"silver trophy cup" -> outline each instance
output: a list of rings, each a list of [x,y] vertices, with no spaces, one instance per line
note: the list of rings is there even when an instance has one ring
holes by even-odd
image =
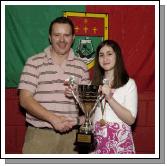
[[[76,135],[76,140],[75,144],[82,150],[87,149],[82,153],[88,153],[92,150],[91,149],[95,148],[95,144],[92,124],[91,120],[91,116],[95,110],[96,107],[101,100],[101,96],[102,97],[98,92],[98,90],[99,86],[93,85],[77,85],[73,76],[70,77],[70,78],[65,81],[69,84],[67,85],[74,86],[75,84],[76,88],[77,86],[76,91],[72,91],[72,94],[75,99],[77,104],[78,104],[82,111],[85,115],[85,121],[83,125],[81,125]]]
[[[92,114],[97,104],[98,94],[98,86],[92,85],[78,85],[78,102],[80,103],[78,103],[85,115],[85,122],[80,128],[80,132],[82,133],[89,134],[87,133],[92,133],[92,123],[90,119],[91,118],[91,114]]]

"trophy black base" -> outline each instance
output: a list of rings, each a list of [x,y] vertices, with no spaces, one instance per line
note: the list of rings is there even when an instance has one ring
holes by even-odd
[[[96,145],[96,142],[95,142],[93,133],[84,133],[78,132],[76,135],[76,140],[75,144],[76,146],[76,150],[77,150],[79,154],[87,154],[91,152],[95,149]]]

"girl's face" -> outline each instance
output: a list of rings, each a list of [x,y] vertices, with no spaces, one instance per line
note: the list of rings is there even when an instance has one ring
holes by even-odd
[[[113,70],[116,62],[116,55],[112,47],[106,45],[102,47],[99,52],[99,63],[102,68],[106,71],[108,71]]]

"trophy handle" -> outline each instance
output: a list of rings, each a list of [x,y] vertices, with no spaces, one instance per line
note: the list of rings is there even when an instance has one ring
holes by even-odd
[[[69,85],[71,88],[71,89],[73,89],[72,86],[73,88],[74,84],[78,86],[78,84],[77,84],[74,76],[72,75],[67,79],[65,80],[65,84]],[[72,95],[77,103],[78,103],[79,107],[81,108],[84,113],[85,113],[84,110],[83,106],[79,100],[78,95],[75,95],[74,91],[72,90]],[[78,88],[77,87],[77,89],[78,89]]]
[[[80,102],[77,95],[76,96],[73,90],[72,89],[72,94],[74,98],[79,105],[79,106],[82,110],[85,114],[84,109],[82,103]]]
[[[100,102],[100,101],[104,99],[105,96],[103,95],[98,95],[98,96],[93,108],[92,109],[90,114],[92,114],[95,109]]]

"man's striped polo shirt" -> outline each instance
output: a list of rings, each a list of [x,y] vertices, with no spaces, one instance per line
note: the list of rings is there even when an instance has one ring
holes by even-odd
[[[71,48],[67,61],[62,62],[64,63],[61,66],[54,63],[51,57],[51,51],[50,53],[51,46],[49,46],[43,52],[33,56],[28,59],[26,63],[22,72],[18,89],[24,89],[30,91],[33,95],[34,99],[40,103],[44,107],[49,111],[53,112],[57,115],[62,115],[74,117],[77,117],[78,113],[78,110],[75,103],[74,99],[67,98],[64,94],[65,86],[64,81],[72,75],[75,77],[77,84],[89,84],[90,82],[89,77],[89,73],[86,64],[79,58],[75,57],[73,50]],[[38,119],[31,115],[26,112],[26,121],[31,124],[37,127],[53,127],[49,123]]]

